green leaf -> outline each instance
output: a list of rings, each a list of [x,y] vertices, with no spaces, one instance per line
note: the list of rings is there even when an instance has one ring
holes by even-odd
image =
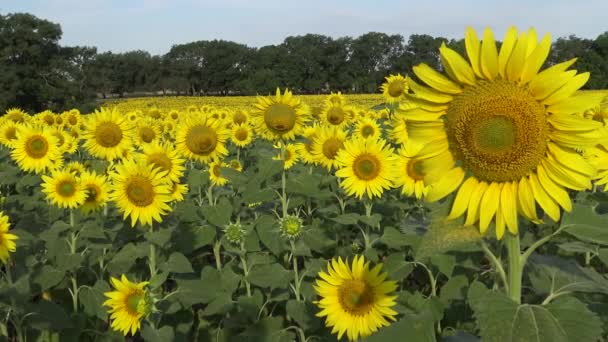
[[[150,342],[159,342],[174,341],[174,332],[172,327],[168,326],[164,326],[159,329],[154,328],[148,324],[144,324],[141,331],[141,335],[145,341]]]
[[[404,341],[406,338],[408,341],[425,342],[435,342],[434,321],[430,313],[426,312],[421,314],[412,314],[406,313],[398,322],[394,323],[387,327],[381,329],[362,341],[369,342],[400,341]]]
[[[233,303],[230,295],[225,293],[214,298],[205,308],[202,313],[205,316],[217,314],[222,314],[228,312],[233,307]]]
[[[39,285],[41,292],[46,290],[56,285],[64,279],[65,273],[64,271],[60,271],[49,265],[45,265],[38,271],[32,276],[32,282]]]
[[[65,254],[57,257],[57,266],[58,270],[66,272],[67,271],[73,271],[79,268],[84,259],[84,256],[80,254]]]
[[[601,319],[594,313],[590,311],[584,303],[573,297],[561,297],[550,303],[546,307],[557,320],[562,328],[566,332],[569,341],[575,342],[580,341],[600,341],[603,332]]]
[[[449,251],[458,250],[466,247],[475,246],[482,238],[478,230],[475,226],[464,226],[444,220],[439,223],[431,226],[422,237],[419,245],[416,251],[416,259],[419,260],[435,255]]]
[[[233,341],[257,341],[280,342],[294,341],[295,337],[292,333],[283,329],[283,318],[279,317],[266,317],[258,321],[254,324],[250,326]]]
[[[25,324],[29,327],[40,330],[48,330],[59,331],[72,326],[70,319],[64,309],[60,306],[52,302],[44,300],[42,300],[34,304],[29,308],[30,315],[29,315]]]
[[[411,245],[412,241],[412,237],[408,235],[402,233],[394,227],[385,227],[384,232],[379,241],[389,247],[395,249],[399,249],[404,246]]]
[[[557,292],[571,291],[592,293],[596,292],[608,294],[608,280],[593,270],[591,269],[585,269],[578,265],[575,261],[555,256],[540,255],[535,253],[531,255],[528,261],[529,270],[528,274],[534,289],[537,293],[547,294]]]
[[[455,256],[446,254],[438,254],[431,256],[430,261],[431,261],[431,265],[436,266],[438,270],[449,278],[451,276],[456,265],[456,260]]]
[[[257,232],[259,238],[263,245],[267,247],[274,255],[279,256],[286,250],[286,245],[285,241],[281,237],[278,228],[278,224],[273,217],[268,215],[264,215],[259,217],[255,224],[255,228]]]
[[[593,206],[574,203],[572,212],[568,213],[564,213],[561,227],[568,233],[581,240],[597,244],[608,245],[608,229],[606,229],[608,219],[608,215],[599,215],[595,210]]]
[[[151,289],[155,289],[160,287],[166,280],[169,274],[169,271],[165,271],[155,275],[150,279],[149,284],[149,288]]]
[[[302,233],[301,238],[310,249],[317,252],[322,252],[332,248],[336,245],[336,241],[328,237],[326,231],[322,229],[314,227],[314,228],[307,229]]]
[[[173,214],[177,217],[182,221],[187,222],[199,222],[201,219],[199,213],[199,207],[194,204],[193,202],[189,201],[184,201],[177,203],[174,209]]]
[[[178,289],[179,292],[175,295],[184,306],[188,307],[198,303],[210,303],[214,298],[223,293],[232,295],[238,286],[241,279],[241,276],[234,273],[230,267],[224,267],[221,273],[215,269],[209,266],[205,266],[202,271],[200,279],[177,279]]]
[[[393,253],[386,257],[384,261],[384,270],[389,273],[389,278],[394,280],[398,280],[405,279],[412,271],[414,267],[411,263],[407,263],[405,260],[405,253]]]
[[[173,252],[170,256],[166,264],[163,265],[165,270],[169,272],[176,273],[190,273],[194,271],[191,264],[188,260],[182,253],[178,252]]]
[[[84,311],[87,315],[97,317],[102,320],[106,320],[108,316],[107,308],[104,308],[102,304],[107,299],[104,295],[105,290],[102,292],[97,285],[94,287],[90,287],[86,286],[79,288],[78,295],[80,303],[83,307]],[[107,286],[104,281],[105,286]]]
[[[176,249],[186,254],[188,254],[203,246],[210,245],[214,240],[216,236],[216,228],[209,226],[193,226],[185,225],[180,227],[173,236],[173,241]]]
[[[286,312],[293,320],[297,322],[300,327],[306,330],[314,330],[318,328],[321,324],[320,320],[314,315],[318,312],[318,308],[317,308],[309,302],[302,302],[294,300],[289,300],[286,305]]]
[[[222,197],[217,204],[213,206],[207,205],[202,207],[201,210],[205,218],[208,222],[221,228],[230,223],[233,208],[228,199],[224,197]]]
[[[448,304],[451,300],[460,300],[466,298],[467,289],[469,285],[469,279],[464,275],[460,274],[452,277],[440,288],[440,298],[444,304]]]
[[[134,265],[138,256],[138,251],[135,245],[131,243],[124,246],[112,259],[107,266],[108,271],[112,274],[122,274],[127,273],[130,268]]]
[[[252,284],[262,287],[275,288],[286,288],[288,285],[291,278],[291,272],[285,269],[279,264],[273,264],[257,265],[252,267],[250,272],[247,278]]]
[[[348,214],[343,214],[333,218],[331,218],[331,220],[344,225],[348,225],[357,224],[361,217],[361,215],[354,213],[346,213]]]
[[[151,243],[152,243],[162,248],[166,246],[169,241],[171,237],[172,232],[170,229],[162,227],[161,229],[153,231],[148,231],[144,233],[144,238]]]

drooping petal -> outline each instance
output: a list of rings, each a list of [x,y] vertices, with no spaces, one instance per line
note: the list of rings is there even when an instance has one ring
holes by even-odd
[[[444,93],[453,95],[461,93],[462,89],[459,85],[435,70],[426,64],[423,63],[413,67],[413,71],[416,76],[429,86],[435,89]]]
[[[496,44],[491,29],[486,28],[484,34],[483,40],[481,48],[481,70],[485,78],[492,80],[498,75],[498,53],[496,48]]]
[[[514,47],[517,40],[517,29],[513,26],[511,26],[506,33],[505,37],[501,46],[498,58],[498,69],[500,76],[504,78],[506,73],[505,70],[508,61],[512,53]]]
[[[529,82],[538,72],[544,63],[549,54],[551,43],[551,38],[549,34],[546,34],[541,42],[527,59],[520,79],[520,83],[525,84]]]
[[[449,48],[443,43],[439,50],[441,59],[446,71],[451,78],[461,84],[468,85],[473,85],[477,82],[473,71],[471,67],[463,57],[455,51]]]
[[[465,49],[475,75],[481,78],[483,76],[481,72],[480,54],[480,50],[481,44],[474,29],[471,27],[467,27],[465,35]]]

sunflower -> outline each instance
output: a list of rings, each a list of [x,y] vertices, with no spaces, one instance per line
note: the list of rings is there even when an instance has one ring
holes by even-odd
[[[249,119],[249,114],[247,111],[240,109],[236,109],[232,114],[232,123],[235,125],[239,125],[248,123]]]
[[[601,145],[597,145],[597,146],[589,148],[584,151],[584,157],[598,172],[594,178],[595,180],[595,184],[599,186],[604,184],[604,191],[608,191],[608,147]]]
[[[172,186],[170,195],[172,200],[176,202],[180,202],[184,200],[185,199],[185,195],[188,193],[189,189],[189,184],[185,183],[172,182]]]
[[[342,178],[341,185],[348,195],[354,195],[360,199],[365,193],[368,198],[381,197],[384,190],[392,187],[392,182],[395,177],[395,170],[393,150],[383,139],[364,139],[359,138],[350,140],[344,142],[344,148],[340,150],[335,158],[339,168],[335,173],[337,177]]]
[[[231,131],[231,140],[236,146],[241,147],[245,147],[249,145],[253,140],[253,131],[249,125],[244,123],[245,124],[233,124]]]
[[[391,104],[400,102],[405,99],[405,95],[407,94],[408,90],[408,79],[400,74],[395,75],[390,75],[387,77],[385,77],[386,82],[382,84],[381,89],[383,96],[387,103]]]
[[[327,104],[324,108],[320,115],[320,119],[323,125],[335,126],[340,128],[344,128],[349,126],[353,119],[353,111],[352,107],[333,104]]]
[[[316,123],[312,126],[306,126],[303,130],[301,135],[305,142],[299,143],[295,145],[299,148],[299,155],[303,162],[309,164],[316,164],[317,160],[313,153],[313,148],[314,140],[318,133],[319,127]]]
[[[124,151],[132,148],[132,137],[131,139],[132,130],[131,126],[125,118],[114,108],[113,109],[101,108],[101,110],[96,110],[94,114],[89,115],[86,125],[86,129],[83,133],[83,137],[85,141],[83,145],[88,151],[92,155],[98,158],[109,160],[120,158]]]
[[[298,150],[297,146],[294,144],[287,144],[286,143],[285,148],[284,168],[285,170],[289,169],[295,165],[299,159]],[[283,160],[283,157],[281,155],[282,151],[281,153],[280,151],[278,155],[273,157],[272,159],[275,160]],[[281,148],[279,143],[279,145],[275,146],[275,148]]]
[[[311,117],[309,108],[298,99],[294,97],[291,92],[287,88],[282,95],[278,87],[274,98],[270,97],[258,97],[258,101],[255,105],[256,111],[251,113],[251,121],[257,133],[267,140],[293,140],[296,135]]]
[[[242,172],[243,168],[243,167],[240,161],[236,159],[233,159],[228,162],[228,166],[233,169],[239,172]]]
[[[12,148],[17,138],[17,132],[21,125],[10,120],[3,120],[0,126],[0,143],[7,147]]]
[[[170,120],[174,122],[178,122],[180,118],[180,112],[176,110],[170,110],[167,115],[166,118],[166,119]]]
[[[222,175],[221,172],[222,167],[227,167],[227,165],[226,165],[220,161],[213,161],[213,162],[209,164],[209,178],[211,182],[214,186],[222,186],[228,183],[230,181]]]
[[[396,160],[396,170],[394,182],[395,187],[401,187],[401,194],[408,196],[414,196],[418,199],[420,199],[426,194],[428,187],[425,183],[424,180],[425,175],[422,166],[422,159],[418,159],[416,155],[418,151],[411,145],[402,146],[399,150]]]
[[[161,215],[166,215],[171,209],[167,203],[171,201],[171,186],[166,177],[166,171],[161,171],[152,165],[139,164],[133,161],[125,161],[124,163],[115,165],[115,170],[111,176],[113,181],[109,198],[114,201],[117,207],[123,214],[124,220],[130,215],[132,228],[138,222],[143,225],[152,225],[153,221],[162,222]]]
[[[176,141],[176,149],[184,156],[192,160],[197,160],[205,163],[222,157],[228,154],[225,143],[230,133],[218,120],[210,119],[204,116],[190,116],[180,123],[177,128]]]
[[[45,110],[45,111],[38,113],[34,115],[34,119],[39,123],[50,127],[54,126],[56,123],[55,119],[56,115],[56,114],[49,110]]]
[[[382,134],[382,131],[377,121],[371,118],[361,118],[356,122],[353,132],[353,137],[369,138],[376,139],[381,138]]]
[[[159,124],[156,120],[149,117],[144,117],[138,119],[135,124],[135,137],[136,143],[140,146],[144,146],[158,140],[161,134]]]
[[[80,206],[80,210],[85,214],[89,214],[103,208],[106,204],[108,200],[107,179],[105,176],[97,174],[94,172],[83,171],[80,177],[81,186],[86,190],[86,197],[84,203]]]
[[[15,252],[16,248],[15,240],[19,239],[16,235],[9,233],[10,225],[9,221],[9,217],[2,212],[0,212],[0,260],[5,264],[7,263],[10,252]],[[10,267],[9,265],[5,267]]]
[[[499,52],[496,47],[492,31],[487,28],[480,42],[474,30],[469,27],[465,37],[465,46],[470,63],[456,52],[443,44],[439,51],[447,77],[424,64],[413,67],[413,72],[430,87],[420,85],[410,80],[409,85],[414,94],[408,96],[417,108],[407,110],[409,140],[415,143],[435,145],[434,152],[438,157],[447,152],[454,158],[441,157],[446,163],[436,162],[434,157],[422,166],[430,185],[426,198],[430,203],[457,191],[449,218],[457,218],[468,212],[465,224],[479,223],[479,230],[484,234],[495,216],[497,238],[502,238],[506,228],[513,234],[518,233],[518,214],[532,221],[538,221],[536,202],[550,218],[557,221],[560,216],[560,207],[567,211],[572,209],[571,201],[566,188],[574,190],[589,189],[596,171],[577,151],[594,146],[601,137],[601,123],[572,114],[581,113],[599,100],[598,96],[576,93],[588,80],[589,73],[576,74],[576,70],[566,71],[576,59],[554,65],[539,73],[540,69],[549,53],[551,40],[548,34],[538,43],[535,30],[519,34],[513,26],[508,30]]]
[[[336,158],[339,152],[343,147],[346,140],[346,132],[337,127],[324,126],[319,128],[312,144],[312,154],[317,162],[323,166],[329,171],[333,168],[337,168],[337,162]]]
[[[41,173],[48,169],[53,168],[57,160],[61,159],[61,152],[57,145],[57,141],[47,128],[31,126],[21,126],[16,133],[17,137],[12,150],[11,155],[12,159],[17,163],[22,170],[27,171],[33,171],[36,173]]]
[[[60,208],[74,208],[78,207],[84,203],[87,197],[86,189],[83,187],[79,179],[67,169],[52,172],[51,176],[43,175],[42,178],[42,192],[45,193],[47,198],[52,204],[56,205]]]
[[[72,109],[72,110],[66,112],[62,114],[65,124],[70,127],[76,127],[81,123],[81,119],[82,117],[80,111],[76,109]]]
[[[393,308],[396,304],[396,297],[389,294],[397,289],[397,282],[387,279],[387,273],[382,271],[382,264],[378,264],[370,270],[370,266],[363,256],[354,256],[351,267],[339,257],[328,262],[327,272],[320,271],[314,289],[321,299],[315,303],[322,310],[315,316],[320,317],[326,317],[326,327],[332,327],[332,334],[336,332],[339,340],[346,333],[347,338],[351,341],[357,340],[361,337],[367,337],[382,327],[390,325],[390,321],[395,321],[396,312]]]
[[[133,123],[134,123],[141,117],[143,117],[143,113],[141,111],[137,110],[135,111],[131,111],[127,113],[127,121]]]
[[[326,97],[325,102],[326,105],[331,105],[344,106],[346,103],[346,99],[344,95],[339,91],[336,93],[332,92]]]
[[[402,115],[398,112],[392,116],[389,122],[390,127],[387,130],[387,136],[393,143],[401,145],[405,145],[408,141],[407,128],[407,118]]]
[[[9,108],[5,113],[3,117],[7,119],[16,123],[24,123],[29,119],[29,115],[22,110],[18,108]]]
[[[116,291],[105,292],[104,295],[109,298],[102,305],[109,307],[110,318],[112,321],[111,325],[114,330],[121,331],[125,336],[130,332],[133,336],[140,328],[142,319],[152,312],[154,307],[154,301],[151,294],[146,288],[148,282],[133,283],[123,274],[120,280],[111,276],[111,283]]]
[[[80,176],[80,174],[84,173],[87,169],[85,165],[78,161],[72,161],[65,165],[65,169],[69,172],[75,174],[76,176]]]
[[[143,153],[141,156],[146,164],[152,165],[167,173],[167,177],[174,182],[179,182],[184,173],[185,168],[184,165],[185,160],[179,155],[172,144],[168,143],[161,143],[155,142],[143,147]]]

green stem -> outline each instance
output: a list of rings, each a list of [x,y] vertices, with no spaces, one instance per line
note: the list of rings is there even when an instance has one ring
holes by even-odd
[[[11,265],[11,261],[10,256],[5,265],[5,273],[7,281],[8,284],[12,286],[13,282],[12,276]]]
[[[222,270],[221,255],[220,253],[221,243],[219,240],[215,242],[213,249],[214,256],[217,270],[221,272]]]
[[[247,297],[251,297],[252,293],[251,292],[251,286],[247,278],[248,276],[249,271],[247,266],[246,257],[246,251],[242,242],[241,244],[241,248],[240,259],[244,274],[244,282],[246,287]]]
[[[70,225],[72,229],[71,236],[71,240],[69,244],[71,254],[74,255],[76,254],[77,246],[77,235],[74,231],[75,224],[74,211],[70,209],[70,215],[69,219],[70,221]],[[79,290],[75,271],[71,276],[71,280],[72,290],[71,292],[73,305],[73,311],[76,313],[78,310],[78,290]]]
[[[519,234],[514,235],[507,232],[505,239],[508,255],[508,284],[509,282],[508,291],[509,297],[518,304],[521,303],[521,295],[523,268],[522,257],[520,247],[520,241]]]
[[[283,168],[282,175],[282,194],[281,198],[282,206],[282,210],[283,216],[281,217],[286,217],[288,214],[288,206],[286,192],[286,173],[285,168]],[[285,142],[281,141],[281,158],[285,164],[286,148]]]
[[[371,217],[373,205],[373,202],[370,200],[366,200],[364,203],[365,208],[365,212],[367,217]]]
[[[237,161],[241,162],[240,161],[240,149],[241,151],[240,147],[237,147],[237,155],[236,157]]]
[[[150,278],[151,278],[155,276],[157,272],[156,263],[156,248],[154,244],[150,242],[149,253],[149,260]]]
[[[207,197],[209,205],[212,206],[214,205],[213,200],[213,184],[210,184],[207,190]]]
[[[300,282],[297,263],[297,258],[295,254],[295,244],[293,240],[290,240],[292,261],[294,273],[294,290],[295,296],[297,301],[300,301]]]
[[[481,241],[481,245],[482,249],[488,258],[492,263],[493,267],[496,269],[507,292],[508,292],[509,285],[506,274],[501,262],[499,261],[493,252],[492,252],[484,241]]]

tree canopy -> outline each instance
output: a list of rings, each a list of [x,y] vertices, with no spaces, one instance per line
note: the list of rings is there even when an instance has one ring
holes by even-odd
[[[15,106],[34,112],[46,109],[60,110],[87,105],[97,97],[122,96],[137,93],[192,95],[237,95],[267,94],[277,87],[288,87],[299,93],[321,93],[340,90],[345,93],[365,93],[376,92],[384,77],[392,73],[407,74],[417,63],[426,63],[436,68],[440,66],[438,48],[444,42],[464,55],[464,41],[413,33],[407,40],[400,34],[390,35],[378,32],[370,32],[357,37],[334,38],[318,34],[310,34],[288,37],[280,44],[256,48],[225,40],[199,41],[175,45],[165,55],[154,55],[140,50],[121,53],[105,52],[99,53],[95,47],[65,47],[58,44],[62,34],[60,25],[25,13],[0,15],[0,111]],[[559,38],[554,42],[547,66],[578,56],[576,68],[581,71],[589,71],[593,74],[585,87],[591,89],[608,89],[608,31],[593,39],[572,36]]]

